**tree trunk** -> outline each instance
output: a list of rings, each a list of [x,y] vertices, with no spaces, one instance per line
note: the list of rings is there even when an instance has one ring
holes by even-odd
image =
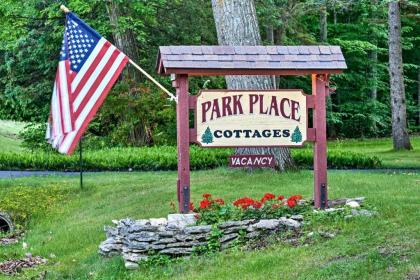
[[[131,59],[136,62],[138,62],[140,57],[136,41],[135,35],[132,29],[127,28],[123,29],[120,25],[118,19],[125,16],[130,15],[126,7],[116,0],[106,0],[106,7],[107,11],[113,31],[113,37],[115,46],[126,54]],[[132,144],[140,146],[151,143],[151,137],[148,130],[142,122],[131,125],[129,133],[129,140]],[[129,64],[124,69],[122,73],[123,79],[132,82],[136,83],[140,82],[142,78],[141,73],[130,64]],[[129,106],[128,110],[132,110]]]
[[[323,43],[327,43],[328,39],[327,22],[327,0],[323,0],[321,4],[320,15],[320,41]],[[327,96],[327,100],[326,102],[328,115],[331,119],[332,118],[333,110],[333,101],[331,93]],[[336,138],[336,130],[334,125],[333,122],[329,122],[328,131],[328,136],[332,138]]]
[[[212,0],[212,5],[219,45],[261,45],[261,40],[255,7],[253,0]],[[226,76],[227,85],[229,89],[273,89],[273,84],[270,76]],[[236,148],[236,154],[270,154],[274,155],[278,169],[283,170],[294,165],[289,149],[285,147],[275,148],[261,147],[259,148]]]
[[[270,45],[274,45],[274,29],[272,25],[269,25],[267,28],[267,40]],[[273,85],[273,88],[277,88],[277,80],[275,75],[272,75],[271,77]]]
[[[320,40],[322,43],[326,43],[327,41],[327,36],[328,32],[327,27],[328,29],[327,20],[327,5],[326,1],[328,0],[324,0],[321,4],[320,15]]]
[[[417,100],[418,108],[417,106],[418,114],[418,123],[419,129],[418,129],[420,133],[420,66],[419,64],[418,75],[418,102]]]
[[[267,40],[269,44],[273,45],[274,43],[274,29],[272,25],[268,25],[270,26],[267,26],[266,30],[267,34]]]
[[[118,22],[118,18],[129,15],[125,8],[118,1],[114,0],[106,0],[106,7],[112,28],[113,28],[113,35],[115,46],[126,54],[130,58],[137,63],[139,60],[139,54],[134,32],[132,29],[123,29]],[[140,72],[131,65],[128,65],[124,70],[122,74],[125,79],[132,80],[136,82],[140,81],[141,76]]]
[[[371,99],[373,100],[377,100],[377,83],[378,85],[377,78],[377,69],[378,55],[376,50],[372,50],[368,52],[369,64],[369,78],[371,82],[370,95]]]
[[[395,1],[390,1],[388,6],[389,36],[389,65],[390,83],[392,118],[392,132],[394,149],[412,149],[412,148],[407,130],[406,109],[405,93],[403,71],[401,37],[401,23],[399,2]]]
[[[375,50],[371,50],[368,52],[369,68],[369,78],[371,82],[370,96],[372,100],[377,100],[378,75],[377,71],[378,57],[377,49],[373,49]],[[373,10],[370,21],[373,26],[377,25],[378,19],[379,16],[377,11]],[[370,37],[370,42],[376,46],[377,48],[378,44],[378,40],[373,28],[372,29]],[[375,8],[378,4],[378,0],[371,0],[370,3]]]
[[[276,29],[275,44],[278,45],[282,45],[283,41],[283,37],[284,31],[282,27],[280,27]]]

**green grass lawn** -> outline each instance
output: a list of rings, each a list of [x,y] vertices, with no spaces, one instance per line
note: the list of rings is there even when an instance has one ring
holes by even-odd
[[[26,124],[27,123],[11,121],[4,120],[0,120],[0,146],[2,151],[10,151],[17,152],[21,150],[21,149],[20,145],[21,141],[18,137],[18,133],[23,129]]]
[[[420,174],[410,173],[393,174],[339,171],[330,171],[329,176],[330,198],[365,196],[369,205],[378,211],[378,216],[373,218],[359,217],[352,220],[314,225],[315,229],[339,230],[337,237],[305,246],[297,247],[280,243],[260,251],[240,251],[224,252],[208,257],[195,257],[175,263],[150,268],[144,267],[135,272],[125,270],[121,258],[104,259],[97,254],[98,244],[106,238],[102,228],[113,219],[128,217],[138,218],[163,217],[171,211],[170,202],[175,201],[176,172],[160,172],[88,174],[85,178],[85,190],[79,190],[78,177],[34,177],[0,181],[0,201],[7,201],[17,209],[25,209],[25,213],[35,212],[24,238],[31,253],[49,258],[48,264],[25,272],[18,278],[27,279],[43,271],[47,271],[47,279],[404,279],[408,273],[420,276],[419,234],[420,200]],[[192,172],[192,201],[199,201],[201,193],[210,192],[229,201],[242,196],[261,197],[266,191],[290,195],[299,193],[309,199],[312,194],[312,171],[280,174],[269,171],[258,171],[251,174],[245,172],[222,169]],[[0,262],[8,258],[23,256],[22,242],[9,247],[0,247]],[[0,279],[12,279],[1,275]]]
[[[358,152],[376,156],[380,158],[385,168],[420,168],[420,136],[416,135],[409,137],[414,150],[408,151],[405,150],[401,151],[393,151],[392,138],[370,139],[364,139],[360,140],[356,139],[348,139],[341,141],[331,141],[327,144],[329,149],[339,149],[345,151]]]

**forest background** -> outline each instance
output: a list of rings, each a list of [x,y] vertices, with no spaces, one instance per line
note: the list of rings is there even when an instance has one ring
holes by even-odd
[[[327,102],[328,109],[327,120],[329,138],[356,138],[387,137],[391,135],[391,117],[388,63],[388,20],[387,0],[257,0],[256,7],[261,34],[265,45],[299,45],[328,44],[341,46],[349,69],[331,78],[331,87],[336,88]],[[31,0],[25,1],[3,0],[0,5],[0,118],[31,122],[25,132],[31,143],[46,143],[42,140],[49,113],[51,93],[64,29],[64,14],[58,8],[59,2],[50,0]],[[158,46],[167,45],[217,45],[217,38],[210,0],[147,0],[142,1],[114,0],[105,1],[69,0],[64,3],[89,24],[156,77],[155,65]],[[90,125],[85,137],[87,145],[93,148],[124,146],[171,145],[176,143],[176,123],[175,104],[167,99],[166,94],[161,92],[129,65]],[[408,129],[411,134],[417,134],[420,130],[420,4],[415,1],[401,1],[402,40]],[[195,95],[202,88],[227,88],[223,77],[197,77],[190,80],[190,92]],[[277,77],[276,82],[279,88],[302,88],[307,93],[311,93],[309,77]],[[169,77],[158,77],[161,83],[172,91]]]

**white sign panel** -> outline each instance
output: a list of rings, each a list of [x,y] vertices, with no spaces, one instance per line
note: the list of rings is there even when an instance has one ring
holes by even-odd
[[[300,146],[307,140],[307,116],[306,97],[301,90],[242,91],[238,90],[203,90],[197,97],[195,124],[197,131],[197,143],[204,147],[230,147],[283,146]]]

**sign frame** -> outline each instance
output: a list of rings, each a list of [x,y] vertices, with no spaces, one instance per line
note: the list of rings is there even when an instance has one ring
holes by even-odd
[[[313,142],[313,161],[314,165],[313,188],[314,207],[319,208],[328,208],[327,157],[326,118],[326,99],[330,92],[329,81],[330,75],[343,73],[347,66],[339,46],[210,46],[197,45],[199,46],[160,46],[158,51],[156,70],[161,75],[170,75],[173,87],[176,92],[177,103],[176,108],[178,169],[177,192],[179,212],[184,213],[189,213],[190,191],[190,143],[197,141],[197,129],[191,126],[190,113],[195,110],[197,97],[189,94],[189,78],[195,76],[246,76],[250,75],[273,76],[305,76],[311,79],[311,96],[307,98],[307,109],[312,109],[312,117],[307,129],[307,141]],[[229,61],[225,60],[228,55]]]

